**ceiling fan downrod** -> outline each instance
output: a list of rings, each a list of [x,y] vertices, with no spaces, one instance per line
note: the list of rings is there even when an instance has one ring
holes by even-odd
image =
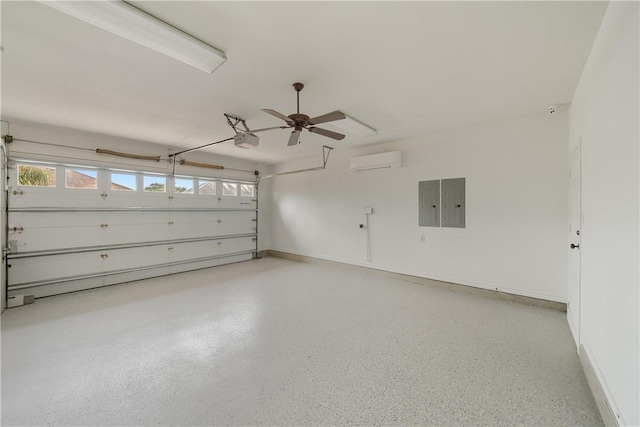
[[[294,83],[293,86],[297,93],[297,114],[300,114],[300,103],[299,101],[300,91],[304,88],[304,84],[297,82],[299,83]]]

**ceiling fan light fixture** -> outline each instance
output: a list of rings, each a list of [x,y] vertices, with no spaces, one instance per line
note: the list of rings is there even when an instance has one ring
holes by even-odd
[[[353,118],[345,114],[345,119],[337,121],[331,123],[332,126],[349,134],[360,137],[364,137],[373,136],[378,134],[377,130],[376,130]]]
[[[121,0],[109,0],[107,1],[41,1],[41,3],[103,29],[192,66],[208,73],[212,73],[227,60],[225,53],[164,22]]]

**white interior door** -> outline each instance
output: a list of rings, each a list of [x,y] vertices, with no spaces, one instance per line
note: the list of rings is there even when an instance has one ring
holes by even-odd
[[[573,330],[578,349],[581,343],[580,332],[581,323],[580,312],[580,300],[581,290],[580,283],[581,255],[580,251],[582,214],[581,216],[581,145],[579,145],[572,154],[570,160],[570,236],[569,240],[570,260],[570,276],[569,297],[568,312],[569,322]]]

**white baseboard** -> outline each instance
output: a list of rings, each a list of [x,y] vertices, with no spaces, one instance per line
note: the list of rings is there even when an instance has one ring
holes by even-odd
[[[564,308],[563,311],[566,311],[566,299],[554,295],[550,295],[536,292],[524,291],[490,283],[484,283],[461,278],[429,275],[428,279],[470,287],[484,289],[503,293],[559,303],[563,304]],[[300,253],[293,250],[285,249],[270,249],[263,252],[279,252],[304,257],[329,261],[352,266],[357,266],[369,269],[394,273],[421,278],[426,278],[422,272],[414,271],[406,269],[398,269],[393,267],[377,264],[373,264],[352,259],[344,259],[309,253]]]
[[[608,397],[608,394],[605,390],[606,386],[602,382],[596,365],[592,362],[592,355],[583,343],[580,347],[579,357],[586,377],[604,423],[608,427],[617,427],[622,425],[626,425],[622,419],[617,415],[612,402]]]
[[[494,287],[481,287],[439,278],[427,278],[408,272],[403,272],[368,266],[343,261],[305,255],[275,250],[261,251],[260,256],[272,256],[295,261],[319,264],[325,263],[325,264],[357,270],[385,277],[393,278],[436,287],[461,291],[470,294],[478,295],[530,305],[553,309],[566,312],[566,303],[536,297],[528,295],[521,295],[509,292],[502,289],[498,290]]]

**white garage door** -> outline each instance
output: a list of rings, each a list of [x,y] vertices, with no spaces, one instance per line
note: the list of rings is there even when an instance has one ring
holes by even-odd
[[[8,243],[8,295],[22,294],[40,297],[247,260],[254,258],[257,250],[257,211],[255,183],[192,177],[171,177],[159,174],[11,160],[9,174]]]

